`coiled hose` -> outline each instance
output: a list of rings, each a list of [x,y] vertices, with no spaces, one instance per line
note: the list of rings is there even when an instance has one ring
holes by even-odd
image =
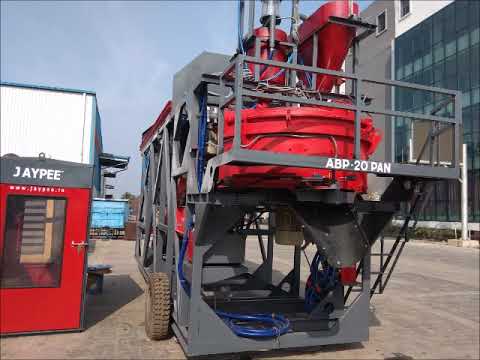
[[[290,321],[283,316],[276,314],[256,314],[248,315],[228,313],[220,311],[216,311],[217,315],[220,316],[227,325],[237,336],[246,337],[261,338],[278,337],[288,332],[290,328]],[[264,328],[238,324],[243,322],[260,323],[267,327]]]
[[[305,288],[305,307],[307,311],[311,312],[320,300],[337,286],[339,278],[336,268],[330,266],[324,257],[317,251],[310,266],[310,275],[307,280]],[[320,265],[322,265],[322,270],[318,269]]]

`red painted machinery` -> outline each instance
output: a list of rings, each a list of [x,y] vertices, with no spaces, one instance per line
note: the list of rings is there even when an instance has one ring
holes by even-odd
[[[259,100],[254,109],[242,110],[241,148],[259,151],[270,151],[282,154],[292,154],[308,156],[324,156],[347,159],[354,159],[354,113],[346,110],[321,107],[283,107],[273,106],[269,100]],[[218,188],[280,188],[292,190],[304,187],[318,189],[325,189],[336,183],[340,189],[365,193],[367,189],[367,179],[365,173],[294,167],[270,166],[240,166],[226,165],[219,168]],[[317,55],[316,67],[340,71],[355,34],[355,28],[331,22],[332,17],[346,18],[358,15],[358,4],[347,1],[333,1],[323,5],[300,25],[298,32],[298,55],[301,63],[311,66],[315,42]],[[254,34],[260,43],[258,56],[264,60],[288,61],[288,47],[283,44],[290,39],[282,29],[275,29],[275,44],[273,48],[269,48],[270,35],[268,27],[264,26],[254,30]],[[361,159],[366,160],[375,150],[381,139],[381,133],[374,127],[371,117],[364,117],[361,121]],[[260,81],[277,86],[285,86],[285,71],[273,66],[263,66],[258,69]],[[233,141],[235,112],[227,110],[224,113],[224,151],[230,150]],[[310,84],[315,90],[327,93],[332,90],[336,78],[331,76],[318,75],[315,84]],[[299,78],[306,84],[312,81],[310,73],[299,71]],[[250,46],[246,53],[251,56],[255,55],[255,48],[252,41]],[[255,64],[251,63],[247,67],[252,75],[255,71]]]
[[[330,1],[323,5],[301,24],[298,31],[299,35],[299,49],[300,57],[305,65],[318,67],[330,70],[340,70],[355,36],[355,28],[336,23],[331,21],[331,17],[347,18],[353,15],[358,17],[358,4],[351,1]],[[316,81],[315,88],[323,92],[330,92],[335,82],[335,77],[324,75],[319,75]],[[317,42],[318,52],[316,64],[312,64],[314,43]],[[306,84],[307,78],[305,73],[300,73],[300,77]]]
[[[320,107],[269,107],[257,109],[242,110],[242,148],[260,151],[269,151],[285,154],[295,154],[307,156],[322,156],[353,159],[354,113],[345,110]],[[336,182],[341,189],[363,193],[367,191],[367,181],[365,173],[358,173],[351,171],[317,169],[301,167],[263,166],[242,166],[226,165],[219,168],[218,187],[249,188],[281,188],[293,190],[305,187],[321,190],[329,187]],[[361,129],[361,159],[366,160],[375,150],[381,139],[379,131],[373,127],[372,118],[362,118]],[[234,121],[234,111],[225,111],[225,151],[229,150],[233,141]]]

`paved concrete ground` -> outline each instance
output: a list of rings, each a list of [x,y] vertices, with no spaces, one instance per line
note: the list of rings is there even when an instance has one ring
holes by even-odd
[[[253,358],[368,359],[376,358],[399,359],[424,358],[463,359],[476,359],[480,358],[479,345],[479,250],[458,248],[437,244],[413,242],[408,245],[385,294],[374,297],[371,310],[370,342],[356,344],[329,346],[300,351],[288,351],[254,354]],[[106,276],[103,295],[89,296],[87,307],[87,331],[79,333],[18,337],[0,339],[1,359],[14,358],[44,358],[55,359],[100,358],[117,359],[134,358],[184,358],[183,352],[174,338],[159,342],[153,342],[147,339],[144,332],[144,310],[143,281],[133,259],[133,243],[121,241],[98,241],[94,254],[90,256],[90,263],[108,263],[113,265],[113,274]],[[289,255],[290,247],[275,247],[277,278],[290,269]],[[252,262],[258,262],[259,258],[256,240],[249,240],[247,255]],[[302,280],[306,279],[307,267],[302,269]]]

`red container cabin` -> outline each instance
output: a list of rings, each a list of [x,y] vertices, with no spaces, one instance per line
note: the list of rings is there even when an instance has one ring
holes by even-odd
[[[82,330],[84,322],[84,312],[87,248],[88,240],[87,235],[93,171],[91,166],[55,160],[38,158],[24,158],[8,155],[1,158],[0,191],[0,335]]]

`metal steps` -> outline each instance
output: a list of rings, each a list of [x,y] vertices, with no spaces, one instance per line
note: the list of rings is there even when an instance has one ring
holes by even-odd
[[[389,251],[385,252],[385,237],[383,233],[379,240],[380,242],[380,253],[373,253],[370,255],[380,257],[379,267],[378,271],[372,271],[370,275],[377,275],[369,292],[371,297],[375,294],[382,294],[386,287],[406,244],[410,240],[409,236],[410,232],[414,230],[418,222],[418,216],[423,210],[431,195],[433,188],[433,181],[424,181],[418,184],[420,189],[415,196],[409,211],[401,228],[392,246]],[[413,221],[412,226],[409,226],[410,221]]]
[[[418,189],[414,196],[408,213],[401,228],[394,241],[392,246],[387,250],[385,245],[385,235],[382,233],[379,239],[380,248],[379,252],[370,253],[372,257],[380,257],[378,268],[374,271],[370,271],[370,275],[376,276],[370,289],[370,298],[375,294],[382,294],[386,287],[401,255],[406,244],[409,240],[410,231],[414,230],[417,224],[419,215],[423,210],[431,195],[433,188],[433,181],[424,181],[417,183]],[[361,291],[361,287],[353,285],[348,287],[344,299],[346,302],[351,292],[357,292]],[[356,270],[357,276],[362,272],[362,262],[360,262]],[[412,225],[408,226],[412,220]]]

